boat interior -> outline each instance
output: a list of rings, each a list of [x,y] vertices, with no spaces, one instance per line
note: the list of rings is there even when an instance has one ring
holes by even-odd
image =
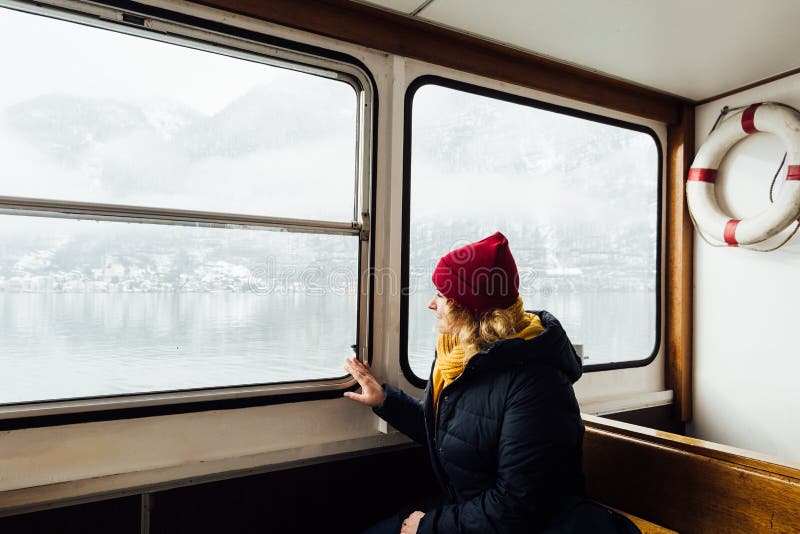
[[[367,362],[378,379],[421,398],[433,358],[430,271],[445,251],[503,228],[518,259],[526,305],[558,315],[583,359],[583,377],[574,385],[585,425],[583,459],[589,497],[630,517],[643,532],[800,532],[800,338],[793,313],[800,296],[800,200],[793,192],[796,127],[782,123],[772,132],[754,104],[800,109],[800,4],[787,0],[764,3],[703,1],[337,0],[0,0],[0,33],[6,66],[0,90],[0,151],[6,164],[0,180],[0,388],[0,532],[163,533],[228,532],[356,532],[392,513],[395,502],[436,483],[424,450],[364,407],[342,397],[359,386],[340,366],[349,355]],[[750,113],[750,128],[715,157],[712,178],[686,179],[709,136]],[[781,205],[789,220],[748,242],[729,222],[755,225]],[[691,195],[690,187],[702,187],[708,204],[723,217],[717,239]]]

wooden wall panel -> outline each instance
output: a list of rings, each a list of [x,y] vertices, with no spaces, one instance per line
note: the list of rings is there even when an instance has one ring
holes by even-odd
[[[400,450],[204,484],[151,493],[150,534],[245,533],[310,533],[341,534],[358,532],[384,518],[392,515],[407,502],[435,493],[439,490],[423,447],[411,447]]]
[[[394,513],[407,502],[437,494],[438,488],[425,449],[416,445],[397,449],[305,466],[212,482],[197,483],[166,490],[149,491],[149,515],[142,515],[140,494],[68,506],[58,503],[59,508],[0,518],[0,534],[31,534],[46,533],[69,534],[136,534],[147,532],[151,534],[288,533],[307,533],[346,534],[357,532]]]
[[[673,412],[674,408],[672,404],[668,405],[656,406],[607,414],[603,414],[602,417],[608,419],[646,427],[651,429],[660,430],[676,434],[685,435],[685,423],[674,418]]]
[[[67,534],[140,534],[140,501],[138,495],[108,500],[0,518],[0,534],[36,534],[40,533]]]
[[[692,419],[692,350],[693,306],[693,226],[689,217],[685,193],[685,178],[694,156],[694,108],[685,105],[681,112],[680,123],[668,126],[667,169],[667,209],[665,293],[666,367],[666,387],[674,391],[674,416],[676,420],[686,422]]]

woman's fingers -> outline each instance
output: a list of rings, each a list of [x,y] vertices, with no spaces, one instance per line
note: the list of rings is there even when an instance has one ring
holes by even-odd
[[[355,358],[345,358],[344,363],[344,370],[351,374],[356,380],[361,388],[361,393],[356,393],[349,390],[342,394],[349,399],[371,406],[378,406],[383,400],[385,396],[383,389],[370,371],[368,367]]]
[[[365,381],[369,380],[374,378],[368,368],[355,358],[349,358],[345,360],[344,370],[348,371],[363,387]]]
[[[363,395],[348,391],[343,394],[345,397],[361,402],[363,402],[363,398],[362,400]]]
[[[348,391],[343,394],[344,398],[345,397],[364,404],[369,404],[368,400],[366,395]]]
[[[362,393],[345,392],[343,396],[374,407],[380,405],[386,397],[382,387],[371,373],[368,366],[354,358],[346,358],[343,368],[355,378],[361,387]]]
[[[345,361],[344,365],[344,369],[355,377],[357,378],[359,374],[359,370],[352,364],[350,360],[346,358]]]
[[[344,370],[350,373],[357,381],[361,387],[364,393],[367,393],[378,386],[377,382],[368,369],[357,360],[351,358],[345,360]]]

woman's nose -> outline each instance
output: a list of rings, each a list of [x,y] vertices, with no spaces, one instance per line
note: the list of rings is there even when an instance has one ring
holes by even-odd
[[[435,310],[436,310],[436,299],[434,296],[428,304],[428,309]]]

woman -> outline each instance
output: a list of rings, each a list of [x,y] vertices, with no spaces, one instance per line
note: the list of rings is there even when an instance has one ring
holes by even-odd
[[[526,312],[519,294],[519,275],[506,238],[498,232],[489,237],[453,251],[441,258],[432,276],[437,292],[428,306],[436,315],[439,332],[436,357],[422,402],[389,385],[379,385],[366,366],[354,359],[347,360],[345,367],[361,385],[362,393],[346,392],[344,396],[373,407],[374,412],[408,436],[427,447],[434,472],[444,491],[445,504],[409,514],[398,529],[401,533],[500,532],[531,532],[545,526],[557,507],[565,498],[584,494],[581,461],[583,427],[572,385],[581,375],[581,361],[558,321],[546,311]]]

